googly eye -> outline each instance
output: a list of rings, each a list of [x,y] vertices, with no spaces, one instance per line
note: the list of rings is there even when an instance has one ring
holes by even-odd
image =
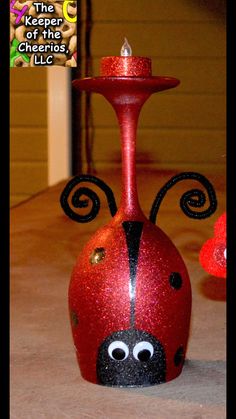
[[[109,345],[108,350],[109,356],[114,360],[118,361],[122,361],[126,359],[128,357],[129,351],[128,347],[124,342],[120,341],[114,341]]]
[[[153,355],[154,351],[153,345],[150,343],[146,341],[143,341],[136,344],[133,350],[133,354],[135,359],[142,362],[148,361]]]

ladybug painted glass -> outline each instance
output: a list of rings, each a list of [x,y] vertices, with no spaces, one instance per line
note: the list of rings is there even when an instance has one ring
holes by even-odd
[[[182,258],[175,246],[163,231],[155,225],[157,213],[161,202],[166,193],[175,183],[189,179],[200,181],[207,189],[210,202],[209,209],[199,212],[199,207],[204,206],[206,198],[202,190],[194,189],[184,194],[181,199],[181,207],[185,214],[194,218],[205,218],[216,210],[216,200],[213,187],[205,177],[197,173],[183,173],[174,177],[161,189],[153,203],[149,219],[147,219],[140,208],[137,195],[135,172],[135,150],[137,121],[142,106],[152,93],[174,87],[179,83],[176,79],[168,77],[149,77],[145,78],[127,77],[97,77],[73,81],[74,88],[102,94],[114,107],[120,124],[122,156],[122,195],[118,211],[111,189],[102,181],[94,176],[86,175],[77,176],[68,183],[61,196],[61,204],[66,214],[74,220],[82,223],[92,221],[99,211],[100,202],[97,194],[84,186],[77,188],[80,183],[88,181],[100,187],[106,195],[112,218],[109,224],[99,229],[90,239],[79,256],[73,270],[69,288],[69,308],[71,315],[71,325],[76,352],[82,376],[90,382],[108,386],[130,387],[137,386],[147,386],[164,383],[177,377],[182,372],[187,346],[191,309],[191,288],[188,273]],[[87,200],[82,200],[84,194],[92,200],[92,208],[87,215],[79,215],[77,209],[87,206]]]

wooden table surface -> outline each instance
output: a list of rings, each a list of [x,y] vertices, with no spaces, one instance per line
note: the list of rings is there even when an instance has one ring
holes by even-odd
[[[60,208],[59,197],[65,183],[64,181],[11,210],[11,419],[113,418],[204,419],[222,419],[226,417],[225,408],[225,334],[226,311],[225,306],[225,280],[209,276],[203,270],[198,261],[198,254],[202,244],[212,236],[214,222],[225,209],[225,177],[206,175],[215,186],[219,203],[217,211],[211,218],[201,221],[190,220],[179,210],[178,203],[181,193],[193,187],[197,186],[196,182],[187,181],[175,186],[167,195],[161,207],[159,215],[159,225],[169,236],[178,248],[184,259],[190,275],[193,295],[193,301],[190,336],[186,361],[182,374],[176,379],[168,383],[147,388],[129,389],[108,388],[88,383],[81,378],[75,355],[68,315],[67,294],[71,271],[78,254],[93,232],[99,227],[107,223],[110,218],[105,199],[101,193],[101,211],[95,221],[85,225],[75,223],[66,217]],[[144,212],[147,216],[157,190],[175,173],[140,168],[138,172],[138,186],[141,204]],[[115,170],[98,174],[112,187],[118,203],[120,195],[120,172]]]

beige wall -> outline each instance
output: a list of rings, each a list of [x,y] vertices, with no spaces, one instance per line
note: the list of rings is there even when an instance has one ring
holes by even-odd
[[[10,202],[11,206],[16,204],[28,198],[34,194],[46,188],[48,184],[48,168],[47,145],[47,75],[45,67],[41,69],[31,68],[18,68],[10,70]]]
[[[10,75],[11,97],[10,157],[11,169],[11,195],[10,200],[11,206],[15,205],[63,179],[69,177],[70,173],[71,147],[70,143],[71,135],[71,122],[70,117],[71,111],[70,88],[71,84],[70,69],[57,66],[50,68],[21,68],[11,69]]]
[[[93,22],[92,38],[93,74],[99,76],[99,61],[101,56],[118,55],[125,35],[133,48],[133,54],[152,57],[153,75],[169,75],[181,79],[181,85],[173,90],[153,95],[145,105],[141,114],[138,134],[137,159],[139,163],[146,163],[161,167],[190,170],[195,169],[224,171],[225,166],[225,26],[222,8],[223,1],[177,0],[116,0],[112,2],[108,0],[93,0]],[[95,129],[94,150],[94,161],[97,169],[117,165],[120,161],[120,148],[116,118],[110,105],[99,95],[93,94],[93,116]],[[85,15],[85,2],[82,0],[83,10],[83,20]]]

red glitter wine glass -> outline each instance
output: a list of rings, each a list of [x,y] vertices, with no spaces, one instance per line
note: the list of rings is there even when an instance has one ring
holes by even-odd
[[[73,87],[77,90],[102,94],[114,108],[119,122],[122,154],[122,195],[118,211],[111,189],[102,181],[94,176],[86,175],[77,176],[68,183],[61,195],[61,204],[66,214],[75,221],[84,223],[93,220],[99,211],[100,203],[97,194],[87,187],[76,187],[82,182],[88,181],[100,187],[106,194],[112,218],[108,225],[99,229],[84,247],[74,267],[69,288],[69,304],[72,332],[78,360],[82,376],[90,382],[109,386],[129,387],[154,385],[172,380],[181,373],[185,357],[189,331],[191,308],[191,287],[187,270],[182,258],[173,243],[161,229],[155,225],[157,213],[162,200],[166,193],[175,183],[187,179],[193,179],[201,182],[207,190],[210,203],[209,208],[203,211],[190,209],[202,207],[207,200],[203,191],[196,189],[187,192],[181,197],[180,204],[185,214],[193,218],[205,218],[215,211],[217,203],[213,187],[204,176],[193,172],[182,173],[170,179],[157,194],[152,207],[149,220],[145,216],[140,207],[137,194],[135,162],[136,131],[139,114],[143,105],[151,94],[178,86],[179,81],[173,77],[109,76],[89,78],[73,81]],[[77,209],[88,205],[88,201],[81,198],[85,195],[92,200],[92,208],[88,215],[79,215]]]

